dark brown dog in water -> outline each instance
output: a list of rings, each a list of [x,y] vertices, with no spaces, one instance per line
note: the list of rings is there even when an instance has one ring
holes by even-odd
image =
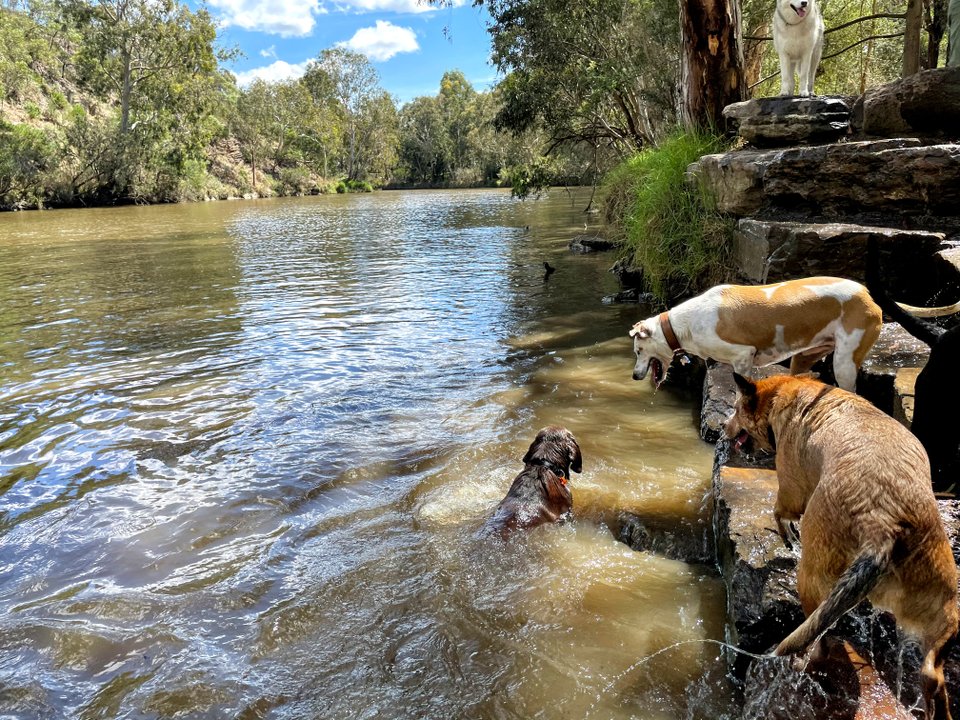
[[[504,499],[500,503],[485,526],[488,531],[497,533],[505,540],[515,529],[530,528],[546,523],[559,522],[566,518],[572,510],[573,498],[568,484],[571,469],[579,474],[582,470],[581,452],[575,437],[566,429],[559,426],[549,426],[540,430],[523,459],[525,468],[514,480]]]
[[[945,657],[958,628],[957,569],[931,486],[929,463],[920,442],[902,425],[861,397],[803,376],[776,376],[756,382],[734,375],[740,391],[734,416],[727,422],[726,433],[738,447],[751,440],[760,448],[775,451],[779,487],[774,515],[778,530],[788,547],[794,535],[790,522],[800,518],[801,557],[798,565],[797,588],[807,620],[777,646],[776,655],[798,655],[813,645],[815,657],[823,651],[819,638],[847,612],[865,599],[893,613],[901,627],[919,640],[924,658],[921,675],[927,720],[950,720],[943,670]]]

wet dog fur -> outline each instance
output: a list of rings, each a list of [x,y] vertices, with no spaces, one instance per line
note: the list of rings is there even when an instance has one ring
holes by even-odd
[[[570,431],[560,426],[548,426],[540,430],[523,458],[525,468],[517,475],[507,493],[485,525],[485,530],[506,539],[517,529],[532,528],[545,523],[561,522],[567,518],[572,510],[573,498],[568,484],[571,470],[578,473],[582,472],[582,459],[579,445]]]
[[[798,568],[797,588],[807,620],[777,646],[776,655],[801,655],[812,645],[814,658],[821,649],[819,639],[829,628],[864,599],[893,613],[901,627],[919,640],[923,657],[921,676],[927,720],[949,720],[950,715],[943,671],[944,661],[958,628],[957,569],[930,483],[929,465],[923,447],[909,431],[863,398],[804,376],[777,376],[755,382],[736,375],[739,392],[735,412],[724,430],[738,447],[752,441],[759,449],[775,450],[779,486],[774,515],[777,528],[788,547],[795,540],[791,521],[800,520],[801,556]]]

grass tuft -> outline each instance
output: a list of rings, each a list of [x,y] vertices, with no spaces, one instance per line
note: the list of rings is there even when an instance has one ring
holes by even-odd
[[[620,164],[605,176],[601,189],[609,235],[622,246],[622,260],[629,269],[641,271],[648,290],[661,300],[668,302],[694,294],[708,286],[724,280],[729,276],[729,250],[733,221],[720,215],[702,188],[687,183],[686,172],[688,166],[704,155],[724,151],[726,147],[722,139],[712,135],[683,133],[671,136],[657,147],[642,151]]]

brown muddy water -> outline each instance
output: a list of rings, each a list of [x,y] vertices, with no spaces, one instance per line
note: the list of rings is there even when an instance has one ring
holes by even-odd
[[[610,254],[572,256],[566,242],[584,227],[584,200],[556,190],[547,198],[519,203],[500,191],[445,191],[0,215],[0,715],[27,718],[720,718],[728,707],[719,648],[691,642],[640,662],[675,642],[723,637],[724,591],[713,570],[631,550],[612,535],[620,510],[680,519],[701,515],[713,450],[697,439],[688,397],[631,380],[633,359],[627,331],[646,309],[600,302],[617,289]],[[521,467],[520,459],[538,429],[551,422],[568,426],[581,442],[584,472],[572,479],[576,519],[520,535],[505,544],[477,533]],[[545,282],[543,260],[558,270]]]

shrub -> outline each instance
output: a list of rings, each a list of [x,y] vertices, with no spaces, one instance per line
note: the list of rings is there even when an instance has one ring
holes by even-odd
[[[701,188],[691,186],[686,180],[686,167],[703,155],[723,151],[723,139],[708,134],[674,134],[656,148],[643,151],[625,161],[608,173],[601,186],[605,217],[611,237],[621,244],[623,260],[628,267],[642,271],[647,288],[661,300],[670,301],[692,294],[729,276],[729,248],[733,222],[715,211],[714,204]]]

